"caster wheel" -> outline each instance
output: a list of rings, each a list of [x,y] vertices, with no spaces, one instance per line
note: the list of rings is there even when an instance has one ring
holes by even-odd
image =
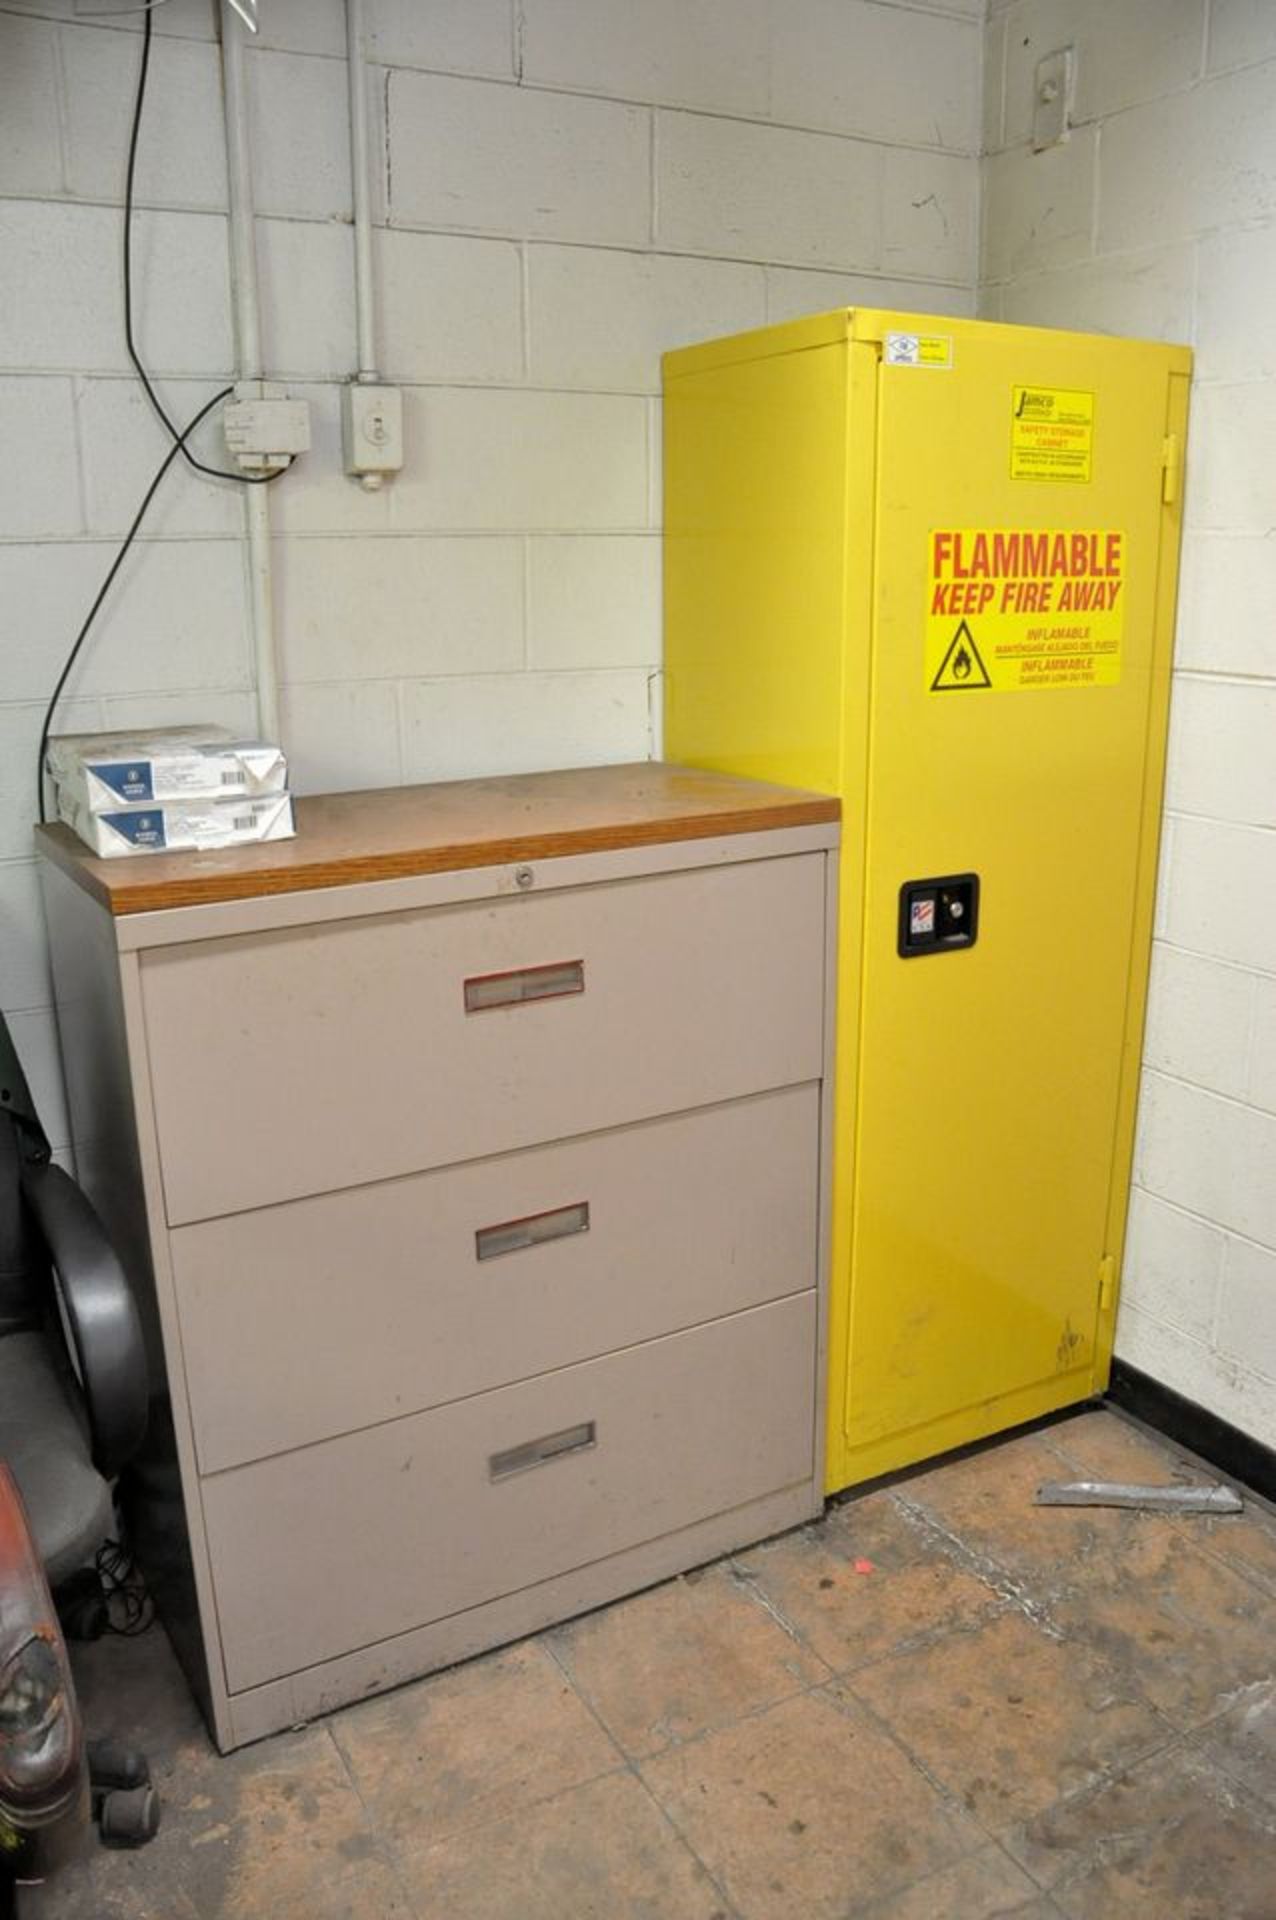
[[[146,1785],[130,1789],[111,1790],[104,1793],[98,1818],[100,1837],[105,1846],[117,1849],[140,1847],[154,1838],[160,1826],[160,1800],[153,1787]]]
[[[143,1752],[122,1742],[106,1738],[87,1741],[87,1758],[91,1787],[96,1791],[104,1792],[119,1789],[133,1789],[150,1784],[149,1764]]]

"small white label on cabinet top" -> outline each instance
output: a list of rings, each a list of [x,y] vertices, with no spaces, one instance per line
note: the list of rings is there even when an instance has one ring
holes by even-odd
[[[953,342],[951,336],[894,331],[885,335],[885,362],[890,365],[950,370],[953,363]]]

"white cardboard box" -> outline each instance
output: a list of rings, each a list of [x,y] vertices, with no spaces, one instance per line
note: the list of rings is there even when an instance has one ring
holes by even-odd
[[[148,806],[176,801],[208,801],[284,793],[287,786],[287,763],[281,748],[267,742],[237,739],[226,729],[207,725],[124,734],[102,733],[55,737],[48,742],[46,767],[59,793],[78,808],[96,814],[136,805]]]
[[[286,793],[224,799],[176,799],[157,804],[119,807],[110,812],[97,812],[58,788],[58,814],[95,853],[105,858],[182,850],[216,850],[295,836],[291,796]]]

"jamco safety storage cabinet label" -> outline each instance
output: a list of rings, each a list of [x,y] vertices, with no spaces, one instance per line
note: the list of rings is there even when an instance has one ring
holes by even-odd
[[[843,826],[828,1460],[829,1487],[851,1484],[1084,1398],[1107,1383],[1126,1208],[1158,842],[1190,359],[1186,349],[1012,326],[845,310],[674,353],[665,358],[666,750],[679,761],[840,794]]]

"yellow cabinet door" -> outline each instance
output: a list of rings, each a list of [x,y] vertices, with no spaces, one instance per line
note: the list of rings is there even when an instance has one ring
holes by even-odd
[[[1163,358],[1142,375],[1128,343],[989,327],[961,331],[951,368],[879,364],[872,617],[863,949],[842,954],[842,1009],[858,1004],[859,1067],[853,1140],[841,1139],[842,1203],[851,1209],[849,1338],[833,1369],[845,1368],[842,1461],[830,1463],[832,1485],[862,1479],[1086,1395],[1101,1351],[1100,1290],[1125,1097],[1132,979],[1145,968],[1146,904],[1157,835],[1147,805],[1158,789],[1167,637],[1162,619],[1163,453],[1177,394]],[[979,876],[977,936],[966,946],[956,922],[927,945],[926,895],[917,914],[918,952],[899,953],[902,886],[957,875]]]
[[[1078,1400],[1106,1384],[1129,1178],[1158,837],[1190,354],[1178,347],[855,308],[682,350],[665,359],[666,745],[672,758],[839,792],[843,803],[828,1389],[828,1486],[835,1491]],[[963,874],[979,877],[978,937],[899,955],[901,887]]]

